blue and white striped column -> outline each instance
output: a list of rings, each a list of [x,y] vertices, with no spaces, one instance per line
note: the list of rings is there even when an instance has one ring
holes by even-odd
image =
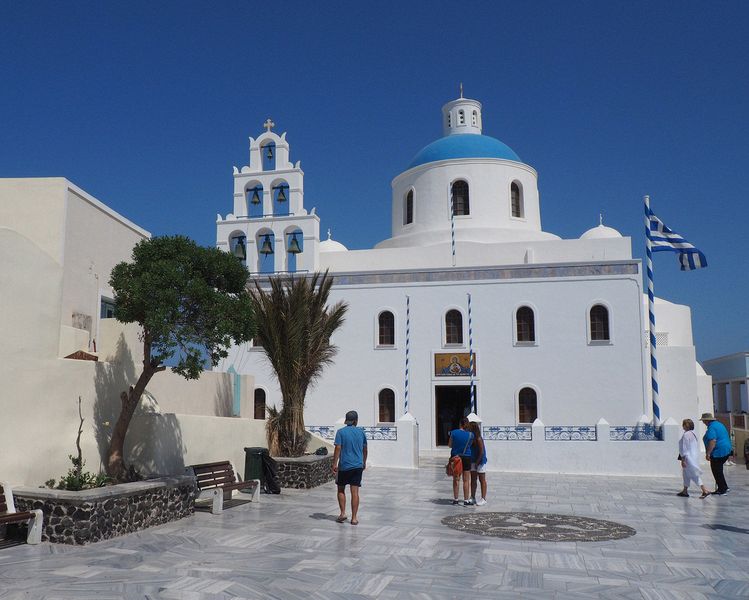
[[[472,327],[472,309],[471,294],[467,293],[468,301],[468,326],[469,348],[469,359],[470,381],[470,388],[471,410],[472,413],[476,414],[475,388],[474,375],[474,363]]]
[[[653,417],[653,424],[656,426],[660,424],[660,413],[658,387],[657,367],[656,350],[656,325],[654,303],[654,289],[653,274],[652,247],[650,227],[650,200],[647,194],[644,198],[646,233],[646,265],[647,277],[649,324],[650,354],[651,368],[652,403]]]
[[[404,414],[409,413],[409,361],[410,339],[410,298],[407,294],[406,299],[406,325],[405,348],[405,373],[404,396]]]
[[[455,212],[455,202],[454,197],[451,196],[450,210],[451,212],[451,244],[452,262],[452,266],[456,266],[456,255],[455,232],[455,218],[454,220]]]

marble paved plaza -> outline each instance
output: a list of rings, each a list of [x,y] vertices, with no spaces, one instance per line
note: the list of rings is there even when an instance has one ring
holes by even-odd
[[[0,599],[92,599],[101,600],[157,598],[194,600],[243,599],[362,599],[615,598],[652,599],[749,598],[749,473],[742,466],[726,469],[732,492],[725,497],[676,498],[680,480],[489,473],[490,502],[481,508],[454,507],[450,503],[450,484],[435,460],[415,472],[372,468],[365,473],[359,526],[338,523],[333,484],[310,491],[286,491],[280,496],[261,496],[261,502],[234,507],[217,517],[203,511],[180,521],[86,547],[18,545],[0,550]],[[443,517],[463,511],[538,511],[615,521],[637,529],[634,537],[606,542],[533,542],[478,536],[450,529],[440,523]]]

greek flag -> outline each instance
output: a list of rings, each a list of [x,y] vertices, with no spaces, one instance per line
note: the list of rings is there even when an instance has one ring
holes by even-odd
[[[645,210],[648,223],[648,227],[646,233],[651,245],[652,252],[665,251],[670,251],[678,253],[682,271],[699,269],[707,266],[707,261],[705,255],[692,244],[683,237],[670,229],[646,206]]]

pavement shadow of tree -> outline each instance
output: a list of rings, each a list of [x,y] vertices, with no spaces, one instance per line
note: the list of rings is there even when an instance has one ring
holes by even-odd
[[[184,446],[180,427],[175,414],[162,414],[157,411],[153,397],[146,391],[137,408],[127,434],[125,449],[125,460],[144,476],[182,474],[184,470]],[[94,405],[94,432],[102,465],[106,465],[109,445],[113,427],[121,410],[120,394],[136,383],[139,373],[123,334],[118,339],[113,359],[107,362],[97,363],[95,383],[96,398]]]

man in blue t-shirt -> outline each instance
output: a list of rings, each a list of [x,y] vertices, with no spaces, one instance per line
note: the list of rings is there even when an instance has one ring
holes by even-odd
[[[346,413],[345,422],[346,426],[337,431],[334,442],[335,448],[333,462],[333,472],[337,474],[336,482],[337,486],[337,495],[340,511],[336,521],[342,524],[346,519],[346,500],[345,489],[346,485],[350,485],[352,514],[351,519],[351,525],[358,525],[359,492],[363,471],[366,467],[367,453],[367,443],[364,431],[356,426],[358,422],[358,414],[355,410]]]
[[[712,473],[716,483],[716,489],[712,494],[723,495],[730,491],[723,473],[723,466],[730,456],[732,449],[729,433],[724,425],[715,419],[712,413],[704,413],[700,419],[708,428],[703,438],[706,450],[706,458],[710,463]]]

